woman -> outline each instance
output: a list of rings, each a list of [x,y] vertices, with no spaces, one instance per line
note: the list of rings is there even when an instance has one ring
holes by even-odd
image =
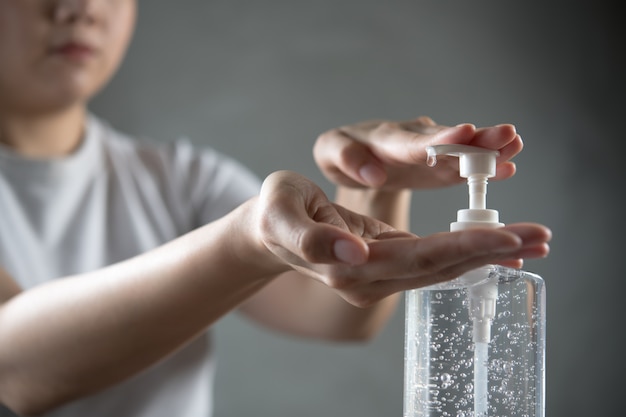
[[[0,402],[18,413],[57,416],[210,416],[213,366],[209,329],[220,317],[236,308],[259,323],[296,335],[333,340],[367,340],[386,323],[396,305],[400,291],[448,279],[488,262],[520,267],[522,258],[546,256],[550,232],[537,224],[514,224],[498,230],[477,230],[440,234],[421,239],[407,232],[410,189],[444,186],[458,182],[456,167],[442,162],[435,168],[426,168],[424,147],[438,143],[464,143],[500,150],[497,179],[513,176],[516,167],[509,161],[523,146],[512,124],[478,129],[469,123],[445,128],[424,117],[406,123],[370,122],[330,130],[318,138],[313,156],[325,175],[338,185],[336,203],[331,203],[315,184],[293,172],[277,171],[260,183],[239,163],[209,149],[197,150],[182,142],[161,146],[140,143],[119,132],[88,111],[88,101],[105,85],[119,66],[131,38],[136,16],[135,0],[5,0],[0,3],[0,279]]]

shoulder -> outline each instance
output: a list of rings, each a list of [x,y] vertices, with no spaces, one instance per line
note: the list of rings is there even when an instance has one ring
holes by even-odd
[[[90,122],[101,138],[108,165],[115,171],[124,173],[138,179],[143,183],[147,180],[158,184],[157,186],[191,202],[195,202],[206,209],[211,206],[211,212],[218,208],[217,212],[221,214],[257,194],[261,183],[260,179],[249,169],[234,158],[224,154],[208,146],[196,146],[190,139],[181,137],[167,142],[159,142],[122,133],[108,123],[94,117]]]

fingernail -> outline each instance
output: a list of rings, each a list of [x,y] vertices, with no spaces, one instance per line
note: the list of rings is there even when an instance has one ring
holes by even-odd
[[[364,252],[362,248],[354,242],[348,240],[340,239],[334,242],[333,250],[335,257],[340,261],[347,264],[354,265],[358,265],[363,263],[367,260],[367,256]]]
[[[359,170],[359,175],[364,181],[370,185],[378,186],[383,184],[386,179],[386,174],[384,170],[377,166],[373,164],[367,164],[362,166]]]
[[[494,126],[497,127],[511,127],[515,133],[516,131],[516,126],[512,124],[508,123],[501,123],[503,124],[498,124]]]

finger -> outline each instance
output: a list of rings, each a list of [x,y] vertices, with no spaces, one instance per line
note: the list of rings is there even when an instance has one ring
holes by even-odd
[[[522,239],[513,233],[499,229],[474,229],[460,232],[442,233],[419,239],[401,239],[380,241],[369,243],[370,254],[366,272],[368,279],[403,279],[436,275],[441,271],[470,259],[481,258],[487,256],[487,261],[502,258],[504,254],[516,252],[522,247]]]
[[[502,261],[512,261],[519,259],[523,259],[544,258],[549,254],[550,248],[547,243],[542,243],[538,244],[523,248],[519,251],[514,253],[508,258]]]
[[[395,239],[404,238],[420,238],[413,233],[407,231],[392,229],[394,230],[385,231],[375,236],[375,240]]]
[[[510,161],[506,161],[496,166],[496,174],[491,180],[497,181],[507,179],[515,175],[517,169],[515,163]]]
[[[343,174],[360,184],[373,187],[378,187],[385,183],[387,176],[383,163],[375,156],[367,145],[351,138],[343,132],[339,132],[340,140],[344,142],[340,152],[336,155],[336,164]]]
[[[291,210],[282,210],[281,218],[268,234],[274,236],[272,251],[290,263],[302,266],[306,263],[315,264],[322,264],[345,263],[352,265],[358,265],[367,261],[369,249],[364,241],[346,230],[332,224],[315,222],[302,211],[295,208]]]
[[[388,295],[394,293],[411,289],[424,287],[447,281],[458,277],[469,271],[488,264],[496,264],[513,268],[521,268],[523,265],[523,259],[542,257],[546,256],[548,252],[547,244],[543,243],[513,252],[509,255],[502,252],[491,253],[484,255],[477,255],[446,266],[442,265],[440,269],[430,273],[418,275],[406,278],[396,278],[388,280],[381,279],[370,284],[376,288],[379,294]]]
[[[450,126],[438,125],[433,119],[427,116],[420,116],[413,120],[403,123],[407,130],[413,131],[417,133],[432,134]]]
[[[491,254],[474,258],[470,258],[449,267],[432,276],[422,280],[422,282],[428,282],[428,285],[456,278],[467,272],[488,264],[496,264],[513,268],[521,268],[525,259],[538,258],[545,257],[548,252],[548,247],[545,243],[522,249],[509,254]]]
[[[523,142],[520,136],[517,134],[514,126],[510,124],[504,124],[491,127],[476,129],[473,137],[469,138],[462,135],[452,135],[445,137],[442,134],[437,137],[433,137],[433,144],[448,143],[470,144],[471,145],[491,149],[499,150],[499,156],[497,157],[498,171],[495,179],[497,180],[509,178],[515,174],[515,164],[506,162],[523,150]],[[444,129],[440,126],[438,126],[441,132]]]
[[[524,248],[548,242],[552,239],[552,233],[550,229],[543,225],[535,223],[524,222],[522,223],[514,223],[504,226],[499,230],[504,230],[515,234],[521,238],[523,243],[522,246]]]
[[[440,272],[453,267],[460,269],[476,267],[486,263],[495,263],[523,258],[547,256],[548,250],[547,243],[551,238],[551,231],[543,225],[531,223],[517,223],[497,229],[473,229],[457,232],[436,234],[420,239],[401,239],[394,241],[381,241],[370,243],[370,254],[367,273],[374,275],[379,274],[377,280],[383,277],[396,278],[436,275]]]
[[[365,305],[397,292],[431,285],[455,278],[469,271],[487,264],[497,264],[519,269],[523,264],[523,258],[530,258],[548,255],[547,241],[551,239],[551,232],[544,226],[526,223],[510,225],[507,230],[499,229],[470,230],[452,233],[444,233],[421,239],[401,239],[393,243],[400,246],[372,245],[369,262],[363,267],[359,278],[369,283],[363,287],[360,295],[361,303]],[[420,247],[416,245],[416,241],[425,244]],[[412,258],[418,260],[411,264]],[[378,266],[377,259],[381,261]]]
[[[508,161],[520,152],[523,148],[523,143],[520,136],[517,134],[513,141],[510,142],[502,148],[499,149],[500,154],[497,158],[496,174],[493,180],[503,180],[512,177],[516,172],[516,167],[514,162]]]
[[[369,146],[353,138],[346,132],[342,130],[335,130],[326,133],[320,137],[314,148],[314,156],[321,169],[334,182],[353,187],[362,186],[377,187],[383,185],[387,178],[383,163],[373,154]]]
[[[514,125],[510,124],[503,124],[499,125],[486,127],[476,129],[475,135],[470,144],[471,145],[491,149],[501,149],[511,142],[515,141],[516,137],[518,136]]]
[[[497,262],[497,264],[506,267],[515,268],[513,269],[518,269],[523,267],[524,261],[523,259],[512,259],[510,260],[504,260]]]
[[[502,147],[498,148],[500,154],[497,158],[498,163],[510,160],[516,155],[521,152],[524,146],[523,142],[520,135],[516,134],[513,140]]]
[[[552,235],[551,230],[542,225],[531,223],[519,223],[506,226],[502,229],[513,233],[522,239],[522,244],[520,249],[510,252],[497,255],[491,262],[514,268],[522,268],[524,259],[542,258],[549,254],[549,247],[548,243],[551,239]]]

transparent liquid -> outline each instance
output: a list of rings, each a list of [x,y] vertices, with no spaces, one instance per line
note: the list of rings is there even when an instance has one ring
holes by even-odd
[[[480,346],[476,352],[472,336],[472,321],[468,312],[468,289],[456,280],[425,289],[408,291],[406,297],[405,378],[404,417],[431,416],[454,417],[544,417],[545,341],[545,287],[541,278],[535,274],[508,268],[494,266],[486,279],[497,282],[498,292],[495,317],[491,326],[491,338],[488,346]],[[485,392],[484,401],[475,402],[475,396]],[[484,360],[484,366],[475,363],[475,357]]]

